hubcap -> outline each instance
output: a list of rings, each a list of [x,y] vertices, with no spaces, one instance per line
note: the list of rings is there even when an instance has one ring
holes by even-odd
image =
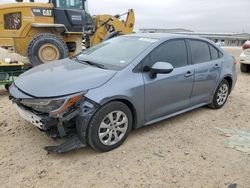
[[[41,46],[38,52],[39,57],[42,62],[44,63],[55,60],[58,60],[60,55],[59,52],[58,48],[55,45],[51,44],[47,43],[49,44],[45,44]]]
[[[127,131],[128,127],[128,119],[125,113],[121,111],[114,111],[105,116],[100,125],[99,130],[99,138],[102,143],[103,144],[108,146],[117,144],[125,135]]]
[[[229,89],[227,84],[222,84],[220,88],[219,89],[218,93],[217,94],[217,102],[219,105],[223,105],[225,102],[228,96]]]

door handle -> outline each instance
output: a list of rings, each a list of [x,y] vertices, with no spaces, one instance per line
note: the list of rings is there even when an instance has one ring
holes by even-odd
[[[214,69],[217,69],[221,67],[217,64],[215,64],[214,67]]]
[[[185,77],[191,77],[193,74],[193,72],[189,71],[187,71],[185,75]]]

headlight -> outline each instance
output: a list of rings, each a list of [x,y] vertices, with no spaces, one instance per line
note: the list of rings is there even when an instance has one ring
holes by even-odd
[[[82,94],[80,95],[76,95],[64,98],[56,99],[23,99],[21,102],[23,105],[31,108],[35,110],[36,111],[44,113],[48,113],[53,116],[57,116],[56,115],[64,112],[65,111],[74,104],[81,99],[83,95]]]

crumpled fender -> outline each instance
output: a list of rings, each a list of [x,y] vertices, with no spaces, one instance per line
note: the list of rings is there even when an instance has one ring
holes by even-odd
[[[58,146],[50,146],[43,148],[49,153],[66,153],[66,152],[82,148],[87,146],[87,137],[86,139],[87,133],[87,129],[92,117],[98,109],[99,109],[100,105],[94,102],[89,100],[90,99],[85,99],[81,105],[80,106],[78,111],[78,115],[76,118],[76,130],[77,134],[72,135],[67,141],[62,144]]]
[[[76,119],[76,128],[78,136],[83,143],[86,144],[87,129],[92,117],[100,107],[100,105],[94,102],[87,99],[83,103],[80,107],[79,109],[80,109],[78,117]]]

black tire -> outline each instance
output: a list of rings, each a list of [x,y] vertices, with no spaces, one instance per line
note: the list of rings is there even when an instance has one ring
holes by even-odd
[[[249,65],[245,64],[242,64],[241,62],[240,67],[241,72],[245,73],[249,71]]]
[[[208,106],[213,109],[219,109],[223,107],[227,100],[230,93],[230,86],[227,80],[223,79],[225,80],[222,80],[222,81],[217,88],[213,97],[213,102],[210,104]],[[219,103],[217,99],[218,99],[218,95],[220,92],[220,90],[223,85],[226,85],[228,89],[227,94],[225,100],[222,104]]]
[[[45,63],[47,61],[45,61],[39,57],[39,50],[42,46],[47,44],[52,45],[53,45],[54,48],[58,50],[59,54],[58,53],[58,58],[52,60],[62,59],[66,58],[68,55],[68,48],[64,41],[56,35],[54,34],[46,33],[42,33],[44,34],[40,34],[33,39],[29,45],[28,50],[28,57],[32,65],[35,66]]]
[[[10,84],[5,84],[4,86],[6,91],[9,91]]]
[[[116,102],[111,102],[107,104],[102,107],[95,113],[90,122],[89,125],[87,132],[87,141],[90,146],[95,149],[99,151],[106,152],[110,151],[118,147],[125,141],[128,136],[128,135],[132,128],[132,114],[128,106],[121,102],[115,101]],[[115,111],[119,111],[123,112],[126,116],[128,120],[128,126],[126,132],[120,141],[119,141],[113,145],[106,145],[102,143],[99,137],[99,129],[102,122],[107,115]]]

